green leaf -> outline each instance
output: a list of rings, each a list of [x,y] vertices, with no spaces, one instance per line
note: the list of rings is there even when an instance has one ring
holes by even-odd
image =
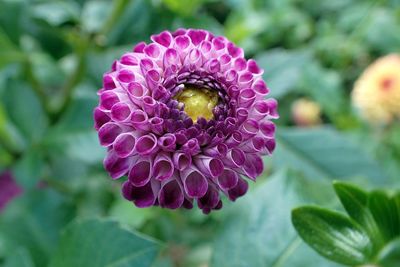
[[[368,200],[369,196],[366,192],[355,186],[341,182],[334,182],[334,188],[336,193],[340,200],[350,217],[361,225],[369,235],[374,246],[374,250],[380,249],[384,243],[384,239],[377,224],[371,211],[368,207]]]
[[[272,159],[276,167],[281,167],[288,166],[299,170],[309,177],[317,179],[322,177],[346,179],[357,176],[369,178],[372,183],[377,184],[384,184],[388,179],[375,160],[359,147],[333,128],[327,127],[321,127],[309,129],[301,128],[286,128],[280,127],[277,132],[277,148]]]
[[[366,263],[370,257],[371,249],[370,239],[366,233],[362,230],[350,219],[339,213],[324,209],[309,206],[295,209],[292,213],[292,222],[297,231],[304,241],[319,253],[327,258],[340,263],[350,265],[356,265]]]
[[[300,203],[323,202],[330,201],[335,198],[328,183],[314,182],[304,178],[292,172],[282,171],[272,177],[253,191],[249,192],[245,197],[239,199],[228,208],[226,208],[228,213],[223,222],[214,241],[211,267],[241,267],[254,266],[285,267],[299,267],[322,266],[326,267],[337,266],[336,264],[328,262],[306,247],[298,238],[290,221],[290,213],[292,208]],[[306,253],[307,257],[303,256],[302,252]]]
[[[311,60],[311,55],[309,51],[289,51],[281,49],[274,49],[259,55],[256,58],[257,62],[264,70],[264,78],[268,86],[271,90],[269,97],[279,98],[284,96],[292,90],[297,89],[300,81],[304,66],[306,66]]]
[[[37,187],[43,172],[44,164],[44,159],[43,154],[41,150],[32,148],[24,153],[21,159],[16,162],[13,168],[13,172],[18,183],[19,184],[26,189],[31,189]]]
[[[0,69],[1,69],[8,64],[22,61],[26,58],[25,57],[22,52],[18,50],[18,49],[11,41],[1,27],[0,28]]]
[[[397,238],[385,246],[381,251],[378,257],[378,263],[383,267],[392,267],[397,266],[400,261],[400,238]]]
[[[3,267],[34,267],[34,264],[29,253],[25,248],[21,247],[20,247],[6,258],[5,263]]]
[[[95,33],[99,32],[102,28],[109,15],[111,10],[112,2],[106,1],[86,1],[82,11],[81,19],[82,27],[86,32],[91,33]]]
[[[59,246],[51,262],[50,267],[69,267],[73,266],[80,267],[123,267],[134,266],[140,267],[151,266],[159,250],[159,245],[153,241],[122,228],[117,223],[109,221],[89,220],[76,222],[67,227],[62,234]]]
[[[40,141],[46,131],[48,124],[48,119],[43,109],[39,100],[31,88],[26,83],[19,81],[10,81],[7,85],[7,89],[3,95],[5,107],[8,113],[8,116],[24,137],[32,143],[36,143]]]
[[[73,1],[56,1],[52,2],[46,2],[37,4],[31,9],[33,17],[47,22],[50,26],[59,26],[64,23],[71,21],[77,21],[79,17],[79,5]]]
[[[387,193],[383,191],[374,191],[369,194],[368,203],[368,207],[372,214],[374,219],[382,234],[382,235],[386,242],[400,235],[400,222],[398,214],[400,213],[400,209],[397,208],[396,203],[394,198],[389,197]]]
[[[49,256],[53,254],[54,250],[59,238],[59,229],[71,220],[74,214],[74,210],[68,202],[59,194],[47,188],[42,188],[25,192],[22,195],[10,202],[5,211],[3,211],[0,217],[0,231],[4,245],[5,255],[10,255],[22,246],[28,250],[36,266],[47,266]]]

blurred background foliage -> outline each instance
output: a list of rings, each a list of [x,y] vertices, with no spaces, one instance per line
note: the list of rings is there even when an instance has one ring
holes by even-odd
[[[400,0],[338,0],[334,1],[300,0],[191,0],[134,0],[98,1],[72,0],[66,1],[0,0],[0,169],[11,171],[24,193],[8,205],[0,215],[0,267],[37,266],[153,266],[157,267],[182,266],[216,267],[253,266],[292,267],[339,266],[323,258],[302,243],[290,222],[290,209],[304,203],[314,203],[339,208],[329,183],[334,179],[352,181],[367,188],[382,187],[392,188],[400,186],[400,127],[398,121],[386,126],[371,126],[362,121],[351,105],[350,95],[354,82],[363,70],[378,57],[400,51]],[[105,152],[99,145],[93,127],[92,112],[97,103],[96,91],[102,86],[102,74],[109,69],[113,61],[141,41],[149,41],[149,36],[164,30],[174,30],[180,27],[203,28],[228,38],[244,48],[247,58],[255,58],[265,70],[264,78],[271,89],[271,96],[279,100],[281,117],[278,122],[277,149],[273,157],[265,159],[265,172],[246,196],[234,203],[224,202],[225,208],[206,217],[198,211],[171,211],[158,208],[138,209],[120,197],[118,182],[110,180],[101,165]],[[291,106],[299,99],[306,99],[317,104],[318,116],[310,123],[298,122]]]

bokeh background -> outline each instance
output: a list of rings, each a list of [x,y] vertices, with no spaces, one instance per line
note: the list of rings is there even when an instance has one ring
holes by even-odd
[[[400,127],[398,119],[388,123],[365,121],[352,103],[351,94],[355,82],[365,68],[378,58],[393,53],[400,53],[400,0],[338,0],[332,1],[302,0],[190,0],[135,0],[97,1],[72,0],[56,1],[0,0],[0,172],[0,200],[17,196],[3,205],[0,214],[0,267],[20,266],[31,267],[56,266],[139,266],[260,267],[324,267],[339,266],[321,257],[302,243],[290,222],[290,210],[306,202],[334,208],[340,208],[331,188],[331,180],[346,180],[367,188],[400,188]],[[197,210],[173,211],[156,208],[138,209],[120,197],[119,181],[111,181],[101,165],[106,151],[100,147],[93,126],[92,111],[98,102],[96,92],[102,85],[102,74],[109,69],[113,61],[141,41],[149,41],[149,36],[164,30],[174,30],[180,27],[203,28],[228,38],[245,49],[246,58],[254,58],[265,71],[264,77],[271,91],[270,96],[278,99],[280,118],[278,122],[277,147],[273,157],[265,159],[265,172],[251,187],[249,194],[233,203],[224,202],[224,208],[207,216]],[[15,180],[12,185],[1,181]]]

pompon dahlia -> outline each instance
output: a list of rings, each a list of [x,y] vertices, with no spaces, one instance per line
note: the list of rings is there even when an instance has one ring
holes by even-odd
[[[373,124],[387,124],[400,117],[400,55],[392,54],[377,60],[366,69],[356,82],[352,94],[353,105],[360,111],[361,116]]]
[[[0,174],[0,212],[5,209],[8,203],[18,196],[22,193],[22,189],[15,181],[12,175],[9,171],[7,171]]]
[[[233,201],[247,192],[248,184],[244,177],[254,180],[263,172],[263,162],[261,156],[271,154],[275,146],[274,130],[276,126],[269,120],[278,118],[277,103],[274,99],[264,99],[269,91],[261,76],[263,72],[252,59],[245,60],[243,50],[221,36],[217,37],[204,30],[180,29],[172,33],[167,31],[151,36],[151,44],[139,43],[129,52],[113,63],[111,70],[103,76],[103,88],[99,90],[100,102],[94,111],[95,124],[101,145],[108,148],[108,153],[104,161],[105,168],[113,179],[128,176],[122,187],[122,195],[139,207],[158,205],[165,208],[175,209],[181,207],[192,208],[194,200],[204,213],[221,208],[220,191]]]

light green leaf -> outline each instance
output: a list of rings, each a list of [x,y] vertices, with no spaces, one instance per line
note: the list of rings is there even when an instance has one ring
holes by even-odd
[[[356,265],[366,263],[371,255],[371,242],[367,234],[362,230],[355,223],[345,216],[339,213],[316,207],[307,206],[293,210],[292,215],[292,221],[297,231],[304,241],[323,256],[340,263],[348,265]]]
[[[23,154],[22,158],[17,161],[14,166],[13,171],[16,179],[20,185],[26,189],[31,189],[37,187],[43,172],[44,164],[44,159],[43,154],[41,150],[32,148],[27,151]]]
[[[253,191],[249,193],[231,206],[226,217],[222,223],[214,243],[211,267],[244,267],[253,266],[284,267],[311,267],[322,266],[326,267],[337,266],[333,263],[329,263],[312,251],[306,248],[298,238],[290,222],[290,215],[291,209],[301,203],[318,201],[319,203],[334,199],[333,192],[328,184],[313,182],[291,172],[279,172]],[[307,257],[302,256],[305,250]]]
[[[102,28],[109,15],[111,10],[112,2],[108,1],[87,1],[84,5],[82,12],[81,19],[82,26],[85,31],[89,33],[95,33],[99,32]]]
[[[29,253],[25,248],[21,247],[20,247],[7,257],[5,263],[3,267],[34,267],[34,264]]]
[[[0,69],[1,69],[8,64],[22,61],[26,58],[25,57],[22,52],[18,50],[18,49],[11,41],[1,27],[0,28]]]
[[[277,132],[277,148],[272,159],[276,167],[290,166],[303,172],[310,178],[320,179],[322,177],[344,179],[357,176],[369,178],[372,183],[377,184],[384,184],[388,179],[375,160],[356,144],[352,142],[339,132],[329,127],[307,128],[284,128],[280,127]]]
[[[45,21],[52,26],[58,26],[69,21],[77,21],[79,17],[79,6],[76,2],[72,1],[55,1],[51,2],[45,2],[37,4],[31,9],[33,18],[40,19]]]
[[[36,143],[40,141],[46,131],[48,124],[48,119],[39,100],[31,88],[26,83],[18,81],[11,81],[7,84],[7,88],[3,95],[5,107],[9,117],[12,122],[18,129],[24,137],[32,143]]]
[[[291,91],[299,88],[299,84],[304,67],[311,61],[311,53],[308,51],[289,51],[281,49],[274,49],[259,55],[256,58],[257,62],[265,71],[263,76],[268,86],[271,90],[269,97],[279,98],[284,96]]]
[[[109,221],[101,221],[93,219],[74,223],[67,227],[61,236],[61,240],[58,248],[51,262],[50,267],[126,267],[130,266],[141,267],[151,266],[159,250],[159,245],[153,241],[122,228],[117,223]]]

